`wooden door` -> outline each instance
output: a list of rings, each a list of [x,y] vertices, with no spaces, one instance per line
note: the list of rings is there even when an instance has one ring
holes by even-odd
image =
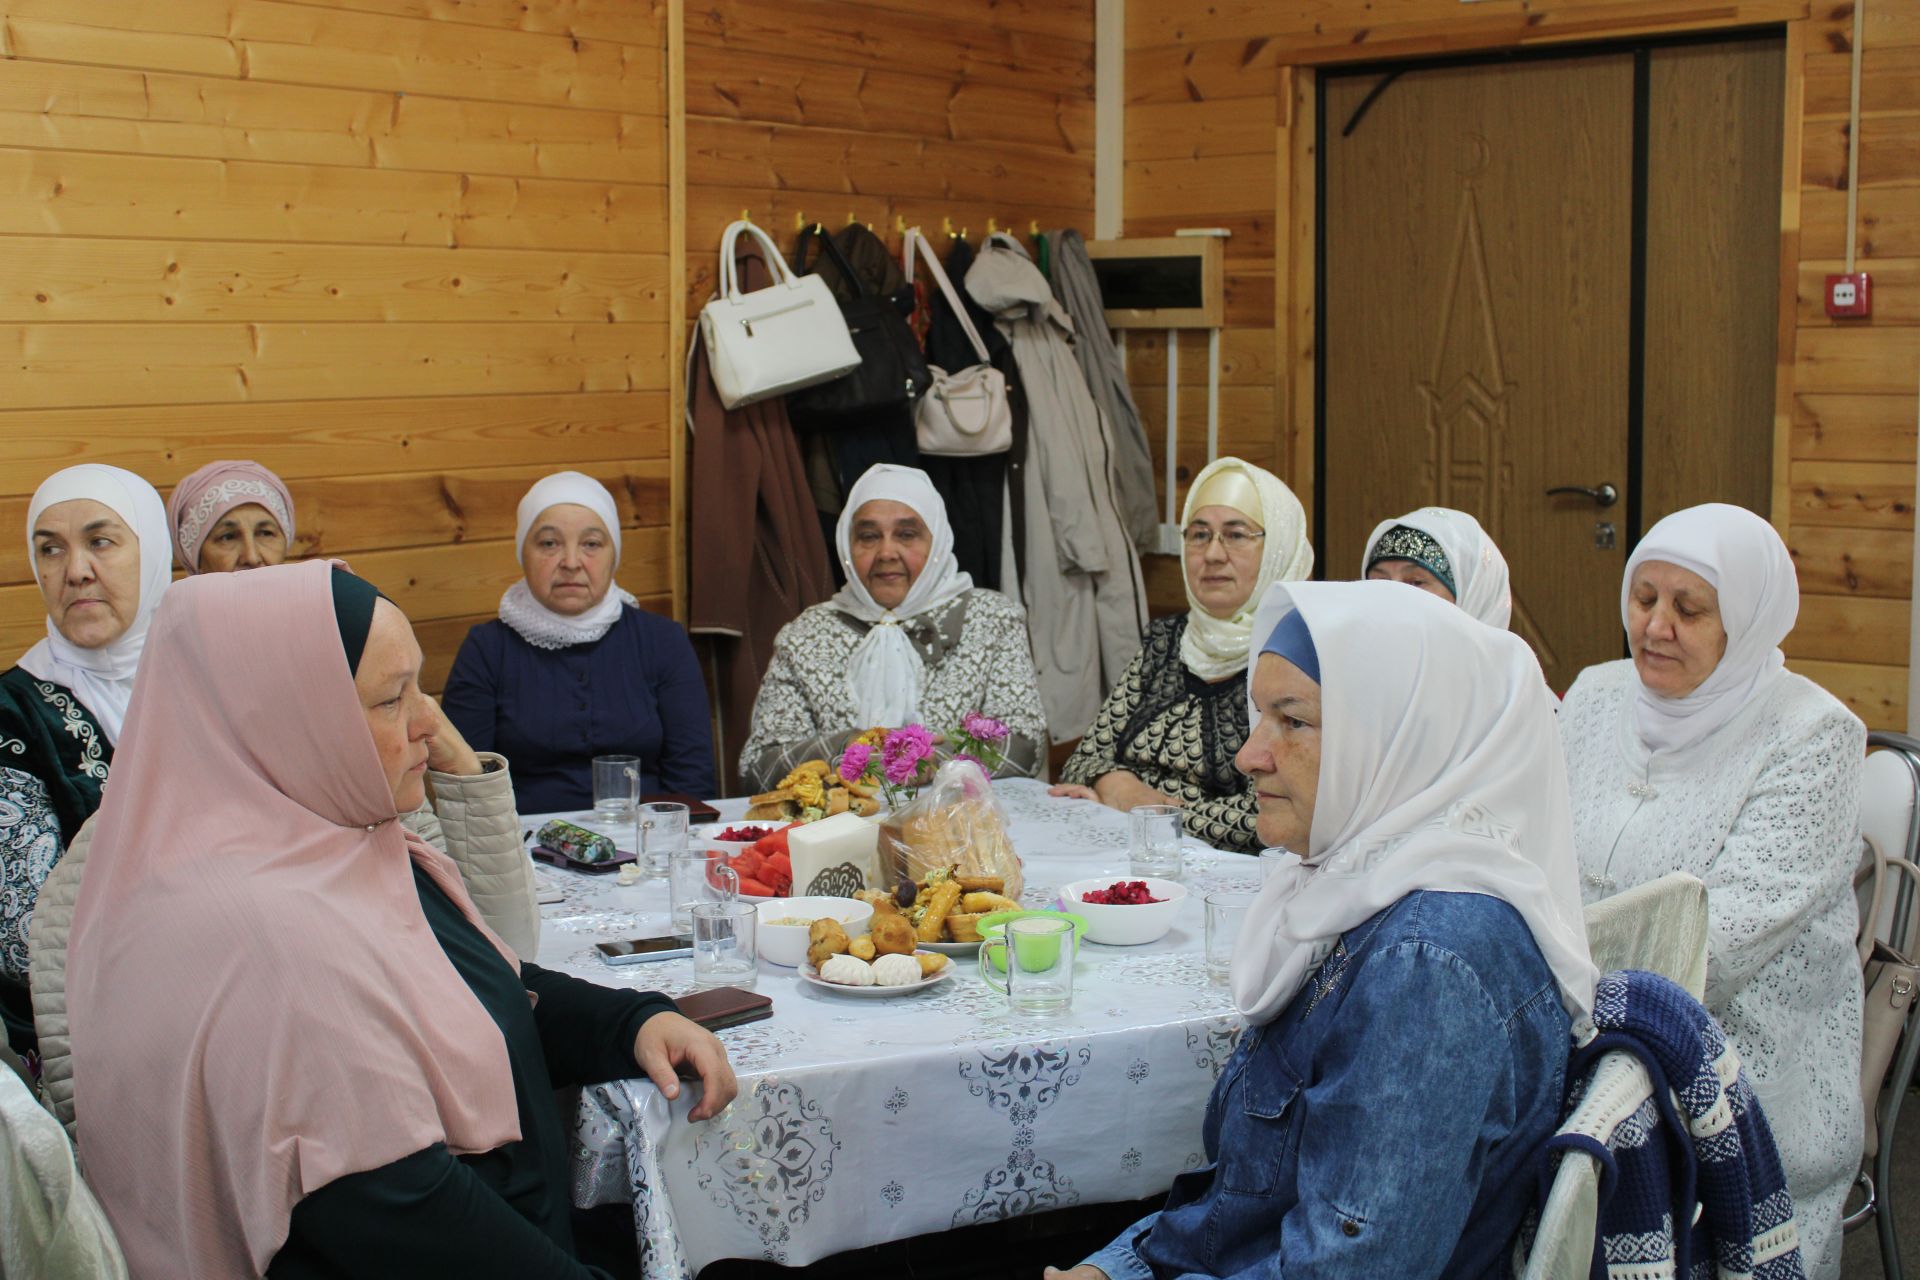
[[[1634,58],[1626,54],[1408,70],[1376,97],[1346,137],[1341,131],[1380,80],[1376,74],[1330,78],[1326,86],[1324,200],[1324,576],[1357,577],[1367,535],[1377,521],[1425,504],[1473,512],[1501,546],[1513,571],[1514,628],[1534,645],[1551,686],[1563,690],[1583,667],[1623,653],[1617,594],[1625,557]],[[1548,498],[1551,486],[1611,484],[1622,498],[1604,510],[1582,496]]]

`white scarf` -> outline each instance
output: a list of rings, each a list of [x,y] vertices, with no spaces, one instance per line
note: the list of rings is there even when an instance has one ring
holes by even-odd
[[[1477,893],[1501,899],[1519,912],[1555,977],[1563,1004],[1577,1020],[1590,1014],[1597,972],[1590,958],[1581,911],[1566,773],[1550,697],[1533,651],[1516,635],[1484,626],[1438,598],[1388,582],[1278,584],[1267,593],[1252,624],[1261,644],[1288,611],[1299,609],[1314,639],[1322,676],[1319,781],[1307,856],[1288,855],[1261,888],[1236,946],[1229,982],[1237,1006],[1255,1024],[1278,1017],[1341,934],[1416,890]]]
[[[152,485],[132,472],[101,464],[79,464],[56,473],[40,485],[30,502],[27,525],[29,564],[36,564],[31,533],[41,513],[57,503],[84,498],[107,506],[132,530],[139,543],[139,597],[132,623],[117,638],[95,649],[79,647],[63,635],[48,616],[47,637],[30,648],[17,664],[36,678],[69,688],[98,722],[110,741],[118,740],[130,698],[150,619],[171,579],[172,543],[164,504]]]
[[[896,727],[918,720],[925,679],[924,663],[904,633],[900,623],[946,605],[973,588],[970,575],[959,570],[952,550],[954,539],[942,499],[923,470],[891,464],[876,464],[860,477],[849,492],[836,528],[836,543],[847,584],[831,598],[833,606],[871,626],[854,651],[845,677],[858,725]],[[860,507],[876,500],[898,501],[918,514],[931,533],[931,552],[900,605],[890,611],[879,606],[856,574],[851,553],[851,529]]]
[[[1704,578],[1718,593],[1720,618],[1727,635],[1726,651],[1712,672],[1695,690],[1679,698],[1663,696],[1638,683],[1632,714],[1635,733],[1649,752],[1674,751],[1702,740],[1731,720],[1781,674],[1785,661],[1779,645],[1796,624],[1799,598],[1796,571],[1786,546],[1768,521],[1743,508],[1714,502],[1682,510],[1659,521],[1638,544],[1623,573],[1621,599],[1622,623],[1626,626],[1635,569],[1650,559],[1675,564]]]
[[[554,650],[600,640],[620,618],[625,605],[638,605],[634,596],[614,583],[598,602],[578,615],[564,615],[538,602],[524,578],[505,590],[498,609],[500,620],[536,648]],[[621,533],[618,509],[609,491],[598,480],[577,471],[562,471],[539,480],[522,499],[517,507],[516,558],[524,566],[524,543],[539,517],[552,506],[570,504],[585,507],[599,516],[610,537],[614,552],[614,570],[618,568],[621,549]]]
[[[1185,586],[1190,611],[1181,644],[1182,661],[1199,679],[1217,680],[1246,669],[1252,644],[1254,611],[1274,582],[1303,580],[1310,575],[1314,562],[1303,507],[1291,490],[1273,474],[1237,458],[1225,457],[1210,463],[1192,480],[1181,519],[1183,529],[1200,507],[1215,504],[1207,490],[1209,480],[1221,472],[1236,472],[1249,479],[1259,499],[1258,510],[1241,511],[1266,532],[1256,581],[1246,601],[1231,618],[1222,619],[1208,612],[1195,596],[1190,581]],[[1183,576],[1187,565],[1182,555]]]
[[[1416,529],[1432,537],[1446,554],[1453,575],[1457,606],[1485,624],[1501,629],[1508,628],[1512,614],[1508,565],[1495,543],[1471,513],[1441,507],[1423,507],[1398,518],[1382,521],[1368,538],[1362,564],[1362,576],[1371,567],[1374,548],[1387,532],[1398,525]]]

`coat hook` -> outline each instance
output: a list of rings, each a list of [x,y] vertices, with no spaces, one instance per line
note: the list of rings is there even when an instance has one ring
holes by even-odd
[[[743,208],[740,215],[740,221],[751,224],[753,220],[749,209]]]
[[[1040,224],[1035,220],[1031,220],[1029,231],[1030,238],[1037,238],[1042,234]]]
[[[950,216],[942,216],[942,229],[949,239],[956,238]]]
[[[858,221],[853,211],[849,211],[847,215],[845,225],[853,227]]]
[[[807,228],[807,221],[803,212],[796,212],[794,219],[796,231],[805,231]]]
[[[897,234],[904,235],[908,229],[906,222],[903,215],[896,213],[895,217],[893,221],[894,230]]]
[[[987,230],[989,236],[997,233],[999,229],[996,218],[990,216],[987,222]]]

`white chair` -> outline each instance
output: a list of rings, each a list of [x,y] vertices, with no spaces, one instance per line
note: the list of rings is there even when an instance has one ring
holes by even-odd
[[[1855,881],[1862,915],[1859,940],[1863,961],[1876,939],[1909,957],[1916,932],[1917,897],[1913,880],[1905,875],[1875,874],[1884,859],[1915,861],[1920,851],[1920,823],[1916,823],[1916,802],[1920,797],[1920,741],[1903,734],[1875,732],[1868,735],[1870,753],[1863,771],[1861,818],[1864,857]],[[1849,1232],[1873,1219],[1878,1233],[1883,1271],[1888,1280],[1905,1280],[1894,1216],[1882,1208],[1893,1202],[1892,1153],[1898,1120],[1920,1056],[1920,1035],[1910,1010],[1884,1081],[1862,1081],[1867,1137],[1859,1183],[1866,1195],[1864,1203],[1844,1219],[1843,1226]]]
[[[1587,908],[1584,915],[1590,949],[1599,970],[1639,969],[1661,974],[1699,1000],[1704,993],[1707,959],[1707,895],[1704,883],[1689,874],[1676,872],[1625,891]],[[1591,1272],[1598,1215],[1599,1163],[1585,1151],[1564,1151],[1530,1247],[1516,1261],[1515,1272],[1523,1280],[1587,1280]],[[1614,1051],[1598,1059],[1585,1095],[1560,1130],[1605,1134],[1651,1096],[1651,1078],[1633,1056]]]
[[[1698,878],[1683,872],[1675,872],[1623,891],[1587,908],[1584,914],[1590,952],[1600,972],[1633,969],[1654,972],[1678,984],[1697,1000],[1703,999],[1707,967],[1707,890]]]

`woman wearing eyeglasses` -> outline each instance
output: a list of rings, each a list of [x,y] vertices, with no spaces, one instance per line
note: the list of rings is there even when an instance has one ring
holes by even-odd
[[[1232,762],[1248,734],[1246,699],[1238,694],[1248,663],[1254,607],[1273,582],[1305,580],[1315,563],[1301,503],[1278,477],[1243,460],[1228,457],[1213,462],[1197,476],[1188,490],[1183,523],[1183,570],[1190,611],[1153,621],[1142,646],[1064,768],[1053,794],[1096,800],[1123,811],[1144,803],[1182,805],[1186,832],[1217,848],[1254,852],[1261,848],[1253,791]]]

